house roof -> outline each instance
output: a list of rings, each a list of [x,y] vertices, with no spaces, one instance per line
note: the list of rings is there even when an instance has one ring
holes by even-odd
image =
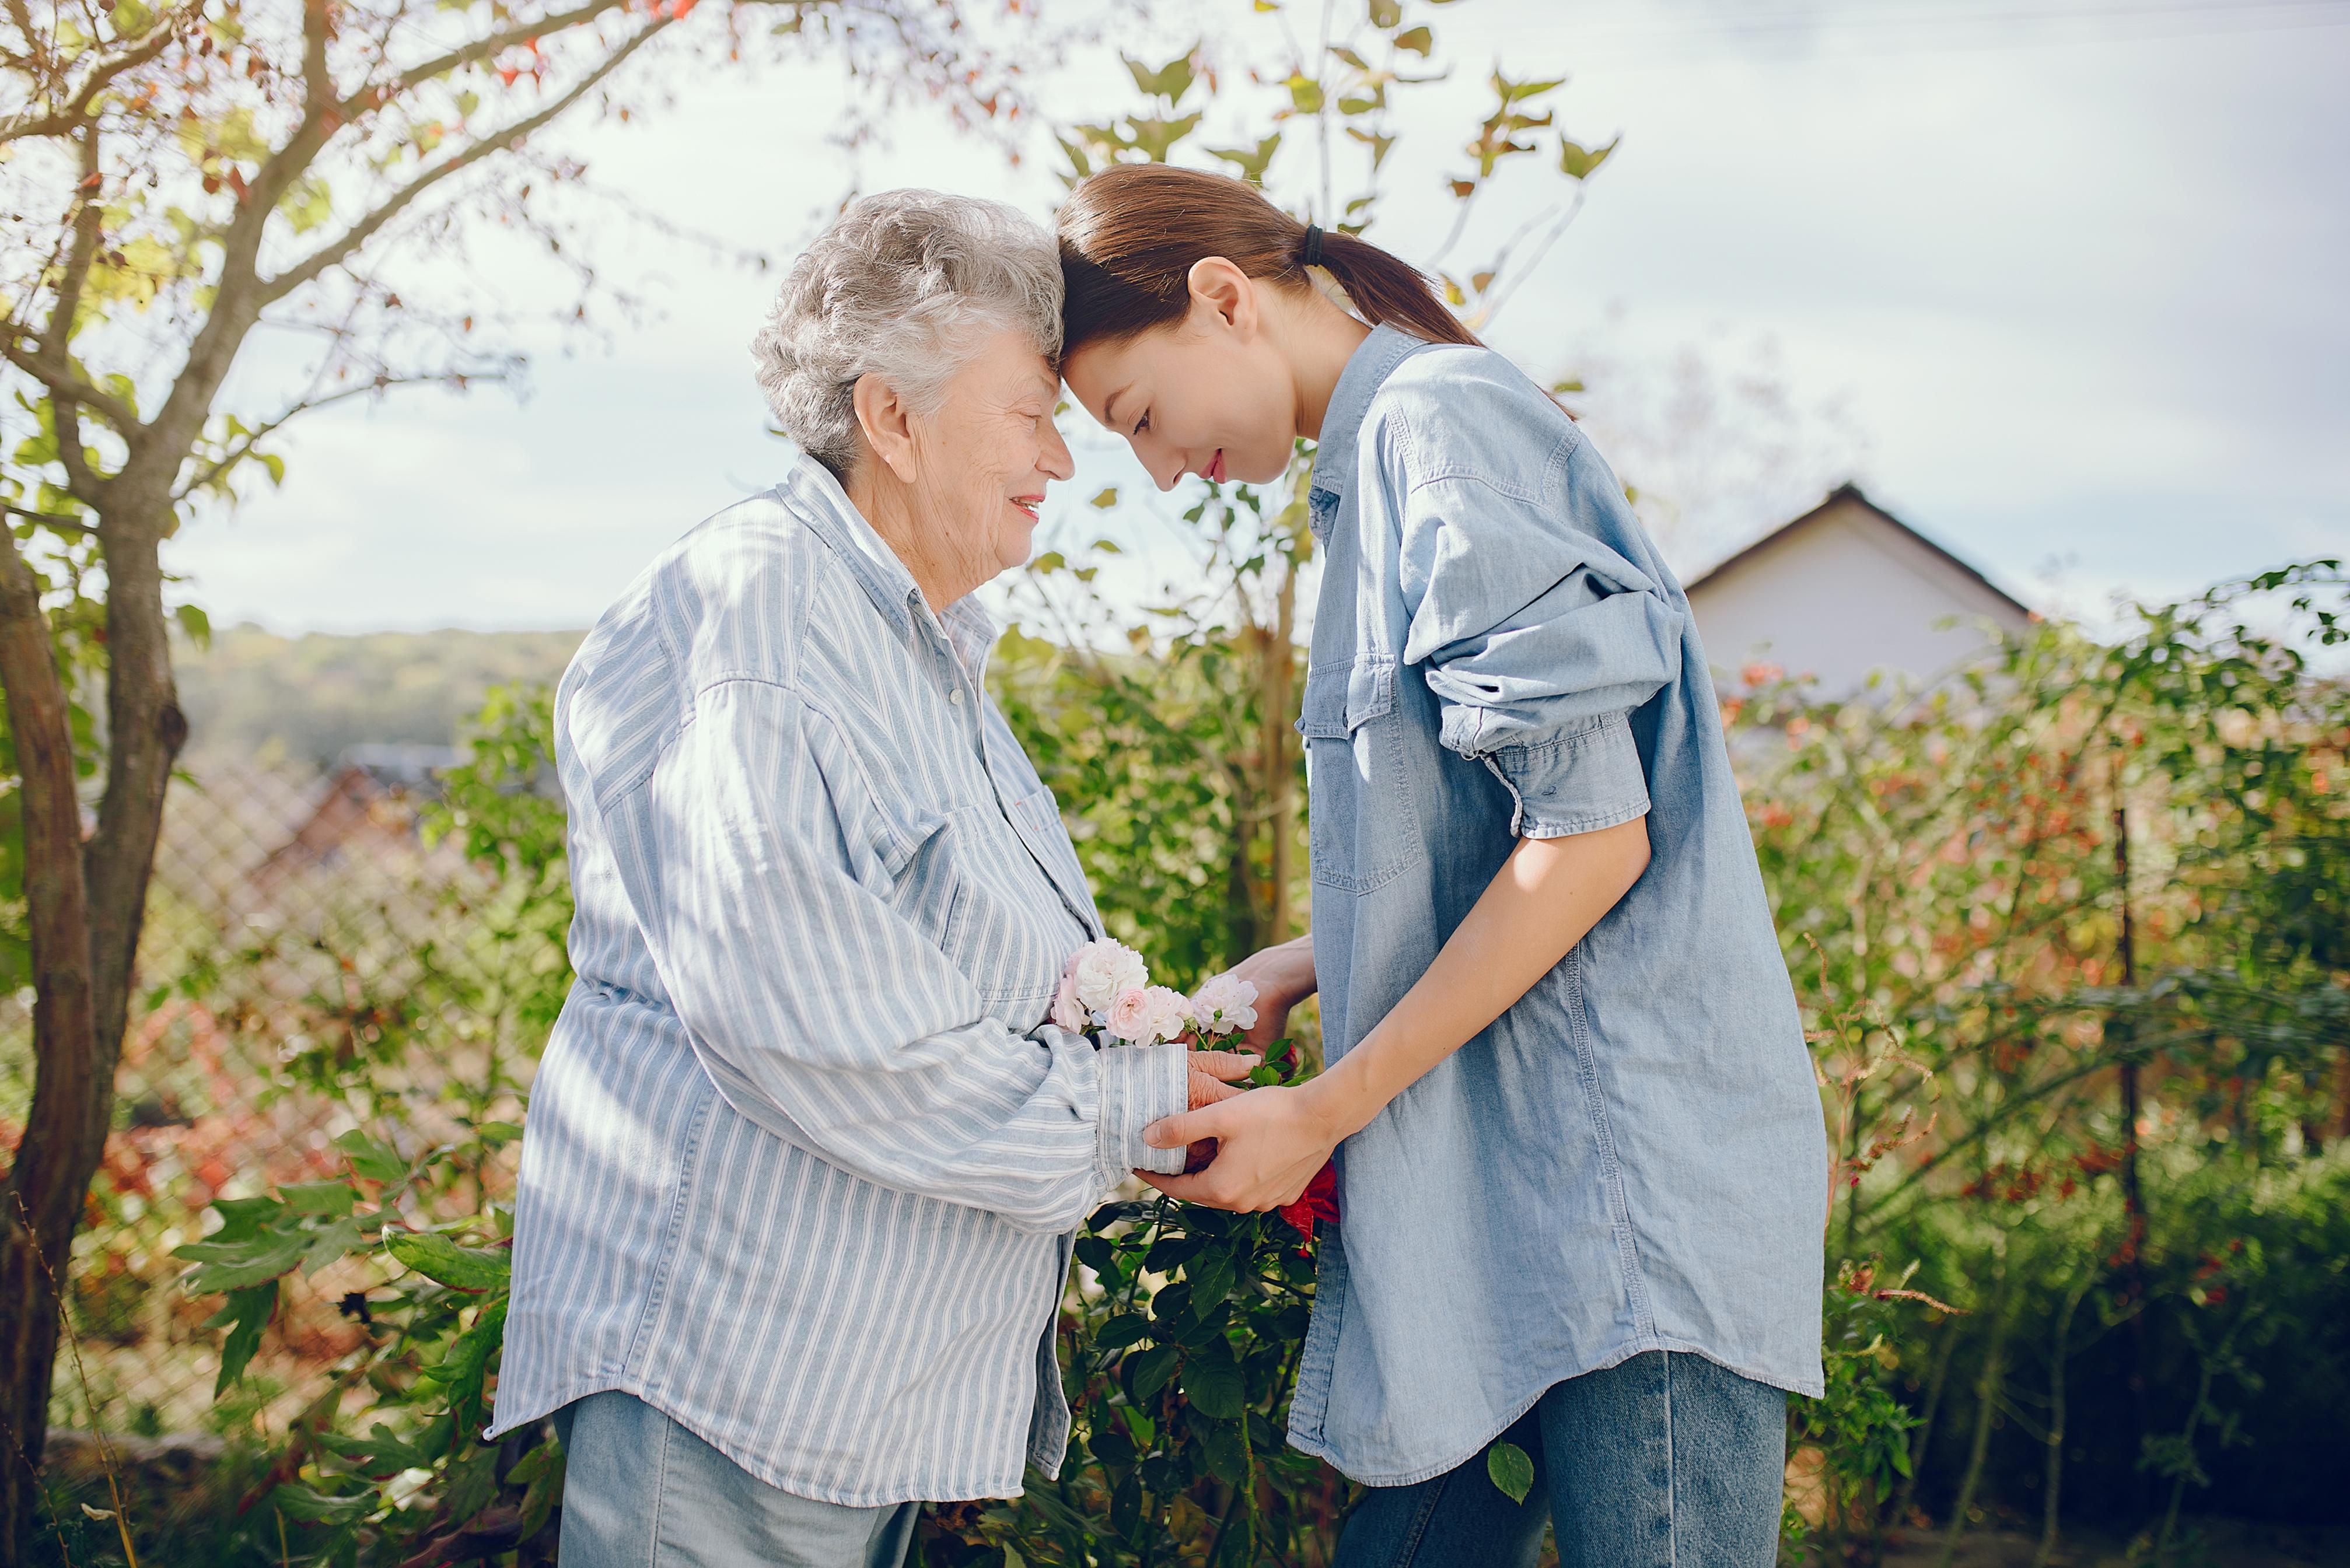
[[[1829,493],[1819,504],[1721,561],[1686,585],[1683,592],[1693,595],[1707,583],[1721,576],[1761,552],[1825,517],[1844,502],[1857,504],[1913,540],[1958,572],[1971,580],[2023,616],[2031,616],[2033,612],[1962,558],[1869,500],[1855,483],[1846,482]]]

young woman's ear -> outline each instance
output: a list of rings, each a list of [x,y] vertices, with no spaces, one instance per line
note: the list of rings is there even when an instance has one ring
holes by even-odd
[[[914,479],[915,460],[911,430],[911,411],[894,387],[878,374],[869,372],[858,378],[853,389],[853,407],[868,446],[901,482],[910,483]]]
[[[1193,314],[1205,313],[1245,337],[1253,335],[1258,326],[1257,284],[1232,261],[1220,256],[1207,256],[1194,263],[1189,270],[1188,282]]]

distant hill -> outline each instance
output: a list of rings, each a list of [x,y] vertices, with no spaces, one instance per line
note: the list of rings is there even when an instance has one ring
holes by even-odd
[[[584,633],[445,631],[286,638],[244,624],[216,632],[208,649],[183,641],[174,650],[181,701],[192,726],[185,761],[199,772],[205,762],[230,759],[324,766],[352,745],[385,742],[450,744],[492,686],[556,681]]]

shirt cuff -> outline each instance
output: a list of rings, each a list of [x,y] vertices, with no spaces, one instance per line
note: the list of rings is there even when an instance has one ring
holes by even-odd
[[[1099,1050],[1100,1096],[1098,1158],[1111,1185],[1136,1168],[1168,1175],[1181,1174],[1187,1152],[1182,1147],[1159,1150],[1142,1142],[1143,1128],[1189,1109],[1188,1046],[1172,1043],[1141,1046],[1115,1046]]]
[[[1596,831],[1646,815],[1650,805],[1641,763],[1626,712],[1614,712],[1568,732],[1545,741],[1495,749],[1485,761],[1510,791],[1515,803],[1512,831],[1517,837],[1551,838]]]

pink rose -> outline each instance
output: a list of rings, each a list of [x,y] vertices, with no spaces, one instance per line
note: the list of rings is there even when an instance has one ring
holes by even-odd
[[[1075,1033],[1086,1033],[1089,1020],[1077,1000],[1073,978],[1066,972],[1059,983],[1052,1008],[1051,1020],[1058,1027]]]
[[[1133,1043],[1147,1043],[1151,1037],[1157,1005],[1143,986],[1133,986],[1118,993],[1107,1010],[1109,1032],[1118,1039]]]

